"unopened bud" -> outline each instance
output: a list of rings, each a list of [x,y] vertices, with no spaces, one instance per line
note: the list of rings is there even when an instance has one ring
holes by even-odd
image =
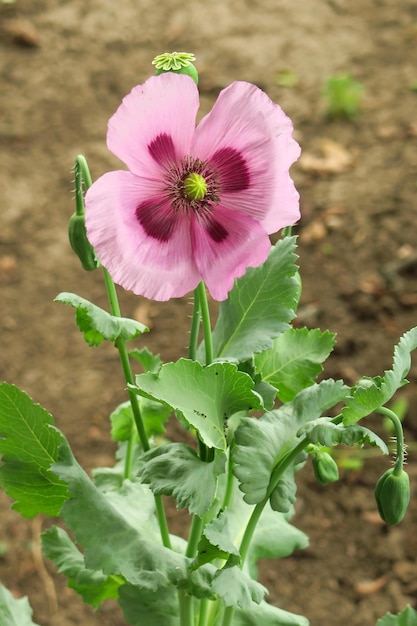
[[[322,485],[326,485],[330,483],[335,482],[339,479],[339,474],[338,467],[334,459],[328,452],[318,451],[312,455],[312,463],[315,476],[318,483]]]
[[[381,519],[390,525],[398,524],[404,518],[410,499],[410,487],[408,474],[403,470],[395,472],[395,468],[389,468],[379,479],[375,488],[375,496],[378,509]]]
[[[84,269],[90,271],[97,269],[99,265],[94,250],[87,237],[84,215],[77,215],[75,212],[71,217],[69,222],[68,231],[69,239],[72,249],[79,258]]]

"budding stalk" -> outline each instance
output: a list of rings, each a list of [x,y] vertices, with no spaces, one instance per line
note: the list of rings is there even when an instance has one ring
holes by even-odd
[[[392,422],[395,430],[396,440],[396,460],[394,466],[386,471],[378,480],[375,489],[375,495],[378,511],[383,521],[390,525],[395,525],[402,521],[405,515],[410,499],[410,488],[409,477],[403,468],[405,456],[405,447],[403,431],[401,422],[397,415],[391,410],[385,407],[380,407],[377,412],[389,418]]]

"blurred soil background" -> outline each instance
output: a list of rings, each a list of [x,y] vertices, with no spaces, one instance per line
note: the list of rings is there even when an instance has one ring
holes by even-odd
[[[72,163],[78,152],[87,156],[94,178],[120,165],[105,146],[106,124],[126,93],[153,73],[151,59],[162,51],[194,51],[200,73],[201,113],[208,112],[220,89],[237,79],[256,83],[291,116],[304,154],[291,171],[301,195],[302,219],[297,229],[303,292],[298,324],[337,332],[337,347],[325,367],[325,376],[341,377],[352,385],[360,375],[377,375],[391,366],[393,346],[404,331],[417,324],[417,0],[175,0],[16,0],[0,1],[0,379],[17,384],[53,414],[85,468],[112,463],[113,447],[109,438],[108,414],[125,396],[117,355],[111,345],[89,350],[75,326],[73,311],[52,301],[60,291],[72,291],[102,306],[107,306],[100,272],[84,273],[67,242],[67,222],[73,210]],[[390,529],[379,521],[372,493],[377,477],[391,464],[389,459],[370,455],[354,470],[342,470],[340,483],[324,488],[317,485],[308,466],[301,473],[295,523],[311,537],[310,548],[282,561],[262,563],[262,580],[270,589],[269,600],[288,610],[307,615],[313,626],[370,626],[387,611],[398,612],[409,602],[417,609],[417,360],[415,356],[408,384],[398,395],[406,402],[405,428],[409,447],[408,469],[412,487],[412,503],[403,524]],[[0,579],[17,596],[28,595],[34,610],[34,620],[43,626],[123,626],[125,622],[117,606],[108,601],[96,614],[65,586],[65,581],[40,555],[38,534],[48,520],[25,520],[12,510],[7,496],[0,494]],[[186,353],[191,306],[188,298],[159,305],[121,292],[123,313],[150,325],[151,331],[142,341],[168,361]],[[349,75],[364,87],[361,105],[354,120],[329,119],[323,90],[329,78]]]

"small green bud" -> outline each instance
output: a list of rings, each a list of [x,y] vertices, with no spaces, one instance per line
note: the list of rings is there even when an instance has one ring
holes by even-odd
[[[90,271],[97,269],[99,266],[94,249],[88,240],[86,231],[84,215],[77,215],[75,212],[71,217],[69,222],[68,231],[69,239],[72,249],[79,258],[84,269]]]
[[[195,57],[192,53],[180,52],[174,52],[172,53],[166,53],[156,56],[152,62],[155,67],[155,75],[159,75],[163,73],[170,72],[181,74],[189,75],[198,86],[198,73],[191,61],[195,61]]]
[[[387,470],[379,479],[375,488],[375,495],[378,511],[382,520],[390,525],[395,525],[402,521],[405,515],[410,499],[410,487],[408,474],[403,469],[395,474],[395,467]]]
[[[339,473],[337,464],[331,455],[326,452],[320,451],[313,454],[312,459],[313,468],[316,480],[319,484],[324,485],[335,482],[339,479]]]

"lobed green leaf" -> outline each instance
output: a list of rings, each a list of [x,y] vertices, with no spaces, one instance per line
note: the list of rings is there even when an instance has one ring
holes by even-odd
[[[127,584],[120,587],[119,592],[119,602],[127,622],[132,626],[178,626],[178,599],[176,591],[174,587],[170,587],[165,589],[160,589],[157,593],[131,585]]]
[[[405,609],[396,615],[388,613],[382,618],[378,620],[376,626],[417,626],[417,613],[409,604]]]
[[[261,602],[259,606],[253,606],[250,611],[246,611],[238,609],[236,610],[233,623],[234,626],[309,626],[309,620],[302,616],[294,614],[273,606],[265,602]]]
[[[191,559],[183,556],[184,542],[175,536],[171,537],[172,550],[162,545],[160,532],[154,513],[154,496],[147,486],[126,479],[119,490],[111,489],[103,492],[98,489],[74,458],[68,445],[64,444],[61,449],[59,461],[53,465],[53,471],[68,484],[71,497],[65,504],[61,512],[61,516],[69,529],[74,532],[76,541],[83,549],[86,569],[100,571],[107,576],[123,577],[127,583],[157,596],[161,591],[177,586],[200,598],[214,596],[210,585],[214,574],[213,567],[208,564],[190,573]]]
[[[140,362],[145,372],[151,372],[156,374],[160,369],[162,365],[162,361],[159,354],[155,355],[146,347],[139,349],[134,349],[129,351],[129,355],[135,359]]]
[[[304,434],[310,443],[330,447],[337,444],[344,444],[348,446],[352,446],[356,443],[362,445],[366,443],[372,446],[379,448],[383,454],[388,454],[388,449],[384,441],[374,432],[364,427],[358,425],[346,426],[342,424],[335,424],[328,418],[321,418],[310,422],[304,427],[300,429],[299,434]]]
[[[170,408],[160,402],[156,402],[147,398],[139,398],[139,405],[142,418],[147,436],[149,438],[156,435],[165,433],[164,425],[168,419],[170,414]],[[118,406],[110,415],[111,425],[111,436],[114,441],[129,441],[133,433],[137,438],[137,431],[130,402],[126,401]]]
[[[235,364],[224,362],[217,362],[205,367],[195,361],[187,359],[180,359],[176,362],[163,365],[158,374],[147,373],[136,376],[136,389],[142,395],[166,404],[181,415],[189,425],[197,430],[203,442],[209,447],[226,450],[225,430],[227,426],[227,420],[234,414],[240,411],[249,411],[262,408],[261,398],[253,389],[254,383],[250,376],[238,370]]]
[[[285,514],[274,511],[268,503],[262,513],[254,532],[245,562],[244,568],[253,579],[257,579],[257,562],[264,558],[279,559],[289,556],[297,549],[304,549],[308,544],[308,536],[288,522],[294,513],[293,507]],[[205,527],[204,536],[199,545],[198,563],[203,563],[218,558],[228,559],[233,561],[233,557],[239,557],[239,552],[237,548],[240,542],[254,508],[244,502],[236,488],[230,505]]]
[[[62,444],[59,459],[52,468],[59,478],[67,483],[71,497],[64,505],[61,514],[68,528],[74,532],[77,543],[83,547],[86,569],[102,571],[106,575],[122,576],[130,583],[153,592],[187,580],[187,559],[181,555],[162,546],[159,531],[154,514],[154,497],[146,486],[128,481],[124,482],[120,491],[109,491],[102,493],[94,484],[74,458],[68,445]]]
[[[278,241],[271,249],[270,255],[264,264],[256,268],[249,268],[243,277],[235,281],[234,287],[225,301],[220,304],[219,317],[213,332],[214,357],[239,361],[250,358],[255,354],[272,347],[273,339],[287,329],[294,316],[300,293],[300,283],[298,278],[295,253],[296,237],[288,237]],[[200,361],[204,361],[204,349],[201,345],[198,353]]]
[[[212,583],[212,587],[214,591],[223,601],[226,606],[233,606],[248,610],[260,603],[267,592],[267,590],[264,586],[250,578],[242,569],[236,565],[229,567],[225,567],[217,571]]]
[[[42,534],[42,548],[44,555],[53,561],[59,572],[65,575],[68,580],[67,585],[76,591],[83,599],[87,603],[91,605],[97,609],[103,601],[110,598],[118,598],[118,590],[120,586],[124,584],[124,579],[120,577],[104,575],[101,571],[90,570],[85,567],[84,557],[63,529],[55,526],[50,528]]]
[[[271,349],[255,355],[255,370],[261,376],[262,380],[274,386],[278,391],[278,398],[283,402],[291,401],[301,390],[313,384],[315,378],[323,369],[321,364],[325,361],[334,347],[335,335],[328,331],[322,332],[318,329],[309,330],[305,328],[298,329],[290,328],[275,339]]]
[[[203,534],[198,546],[198,553],[196,562],[199,566],[205,563],[213,561],[217,559],[221,559],[225,561],[232,555],[235,557],[236,564],[240,564],[240,553],[232,538],[229,527],[229,513],[230,509],[225,511],[221,511],[219,515],[206,525],[204,529]]]
[[[411,367],[411,352],[417,348],[417,327],[414,327],[403,335],[400,340],[394,351],[393,368],[385,372],[383,377],[377,376],[373,378],[365,377],[361,378],[353,389],[352,393],[346,400],[346,405],[342,411],[344,425],[350,425],[355,423],[364,417],[386,404],[400,387],[407,383],[406,377]]]
[[[172,495],[177,502],[177,508],[183,508],[187,507],[190,512],[201,517],[212,505],[217,489],[218,476],[225,472],[225,454],[216,452],[213,462],[205,462],[201,460],[193,449],[184,443],[171,443],[154,448],[141,457],[141,468],[139,472],[139,476],[142,482],[149,485],[155,495]]]
[[[299,440],[298,432],[303,425],[310,421],[318,418],[322,413],[344,399],[349,389],[340,381],[334,381],[330,379],[311,386],[302,391],[290,402],[256,420],[248,418],[242,418],[240,424],[235,433],[236,444],[232,452],[232,456],[234,464],[234,473],[240,483],[240,488],[244,494],[244,500],[251,505],[261,502],[266,496],[272,472],[280,460],[296,445]],[[291,490],[282,483],[276,489],[284,488],[284,493],[291,498]],[[283,477],[284,483],[288,480],[288,475]]]
[[[76,322],[79,329],[83,334],[85,339],[89,346],[98,346],[104,340],[115,342],[120,338],[126,341],[131,340],[149,330],[146,326],[135,320],[114,316],[83,298],[72,293],[62,292],[54,300],[69,305],[76,309]]]
[[[65,439],[61,432],[55,428],[53,417],[44,409],[16,386],[3,382],[0,386],[0,453],[2,457],[2,465],[0,469],[0,484],[11,498],[16,500],[12,507],[25,517],[32,518],[41,513],[58,517],[63,504],[69,495],[66,485],[50,470],[50,466],[58,459],[59,449]]]
[[[31,620],[33,612],[29,604],[27,597],[16,599],[9,590],[0,583],[0,620],[1,626],[40,626]]]

